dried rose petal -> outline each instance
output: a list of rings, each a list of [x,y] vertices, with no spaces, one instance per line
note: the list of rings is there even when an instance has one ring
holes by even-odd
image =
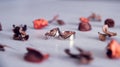
[[[57,20],[57,23],[60,25],[64,25],[66,23],[62,20]]]
[[[53,23],[51,22],[55,21],[60,25],[64,25],[66,23],[62,20],[58,19],[59,15],[55,15],[52,20],[49,21],[49,23]]]
[[[65,49],[65,53],[67,54],[72,58],[77,58],[78,60],[79,55],[77,54],[72,54],[69,49]]]
[[[49,21],[49,23],[53,23],[52,22],[57,20],[59,16],[60,15],[55,15],[52,20]]]
[[[94,13],[93,13],[87,18],[91,21],[101,21],[101,16]]]
[[[49,57],[49,54],[46,54],[44,55],[38,51],[32,48],[27,48],[27,51],[29,51],[25,54],[24,59],[29,62],[35,62],[36,63],[41,62]]]
[[[2,31],[2,26],[0,22],[0,31]]]
[[[0,51],[5,51],[5,47],[9,48],[13,49],[15,49],[7,45],[0,44]]]
[[[0,51],[5,51],[4,46],[0,44]]]
[[[65,49],[65,53],[67,54],[72,58],[79,59],[81,64],[88,64],[93,60],[92,53],[88,51],[85,51],[80,48],[77,47],[77,49],[80,53],[79,54],[75,54],[71,53],[69,49]]]

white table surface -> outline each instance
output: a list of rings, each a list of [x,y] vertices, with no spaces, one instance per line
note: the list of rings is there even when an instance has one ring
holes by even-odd
[[[16,49],[16,50],[11,49],[7,47],[5,52],[0,52],[0,67],[119,67],[120,65],[120,59],[111,59],[107,58],[105,52],[105,48],[111,39],[116,39],[120,44],[120,29],[120,1],[118,0],[92,0],[0,0],[0,22],[2,23],[3,31],[0,31],[0,43],[8,45]],[[71,58],[63,52],[65,48],[70,48],[73,52],[77,53],[77,52],[73,46],[77,46],[92,52],[94,57],[94,61],[91,64],[87,65],[83,65],[79,64],[79,60],[76,60]],[[59,27],[61,31],[69,30],[77,32],[76,33],[76,38],[74,41],[74,45],[70,45],[70,41],[68,40],[61,40],[53,38],[47,40],[43,39],[44,35],[44,33],[55,27]],[[36,49],[41,51],[43,53],[49,53],[50,55],[49,59],[44,61],[41,63],[30,63],[23,60],[23,57],[26,52],[26,47],[32,47]],[[98,40],[98,35],[97,31],[102,32],[101,28],[103,27],[104,21],[107,18],[113,18],[115,22],[115,26],[114,28],[110,28],[110,30],[118,33],[118,35],[110,39],[106,39],[108,40],[104,42]],[[82,32],[77,30],[79,21],[79,17],[84,16],[82,17],[87,17],[93,12],[94,12],[101,15],[102,17],[102,22],[89,22],[92,26],[92,30],[87,32]],[[52,19],[55,14],[56,16],[56,13],[60,15],[59,19],[61,19],[65,21],[67,25],[61,26],[60,26],[55,23],[49,24],[49,26],[39,30],[34,30],[32,20],[40,18],[44,18],[48,20]],[[12,26],[13,24],[18,25],[23,24],[27,24],[28,28],[27,32],[30,36],[29,40],[27,41],[17,41],[12,39],[13,34],[12,30]]]

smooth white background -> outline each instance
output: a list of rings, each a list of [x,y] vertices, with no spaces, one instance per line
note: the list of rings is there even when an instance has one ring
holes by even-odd
[[[107,58],[105,52],[106,52],[105,48],[111,39],[116,39],[120,44],[120,34],[119,36],[120,30],[119,31],[120,25],[120,1],[118,0],[0,0],[0,21],[2,25],[4,31],[0,31],[0,43],[8,45],[16,49],[4,48],[7,50],[4,52],[0,52],[0,67],[119,67],[120,65],[120,59],[111,59]],[[94,61],[91,64],[87,65],[80,65],[79,60],[73,59],[69,57],[64,53],[64,49],[66,48],[70,48],[71,49],[73,53],[79,53],[75,50],[74,46],[77,46],[92,52],[94,57]],[[74,41],[74,45],[70,45],[70,41],[68,40],[62,40],[54,38],[51,38],[47,40],[44,39],[44,33],[55,27],[59,27],[61,31],[69,30],[71,31],[75,31],[76,33],[76,37]],[[41,63],[31,63],[24,61],[23,57],[26,52],[26,47],[32,47],[36,49],[41,51],[43,53],[49,53],[50,55],[49,59],[44,61]],[[89,22],[92,26],[92,30],[87,32],[84,32],[77,30],[79,22],[79,18],[83,16],[83,17],[87,17],[93,12],[94,12],[101,15],[103,21],[99,22]],[[108,18],[113,18],[115,22],[115,26],[114,28],[110,28],[110,30],[118,33],[118,35],[114,37],[110,38],[109,38],[104,42],[98,40],[98,33],[96,32],[102,32],[102,27],[104,24],[104,20]],[[39,30],[34,30],[32,21],[39,18],[44,18],[48,20],[52,19],[55,14],[56,16],[56,13],[60,15],[59,19],[61,19],[65,21],[67,25],[61,26],[60,26],[56,23],[55,22],[44,28]],[[27,32],[30,36],[29,40],[27,41],[17,41],[12,39],[13,34],[12,30],[12,26],[13,24],[18,25],[23,24],[27,24],[28,28]]]

